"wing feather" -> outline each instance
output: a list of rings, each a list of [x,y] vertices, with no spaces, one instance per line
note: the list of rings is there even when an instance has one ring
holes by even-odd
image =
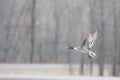
[[[92,35],[94,40],[98,39],[97,38],[97,31]]]
[[[93,46],[95,41],[96,41],[97,37],[97,31],[94,33],[93,33],[91,41],[89,43],[89,47],[91,50]]]
[[[93,38],[93,36],[90,32],[87,37],[87,42],[89,42],[87,43],[92,42]]]
[[[87,46],[88,43],[92,41],[92,35],[93,34],[89,33],[82,43],[81,47],[86,46]]]
[[[92,49],[94,43],[97,38],[97,31],[93,34],[89,33],[85,39],[84,40],[81,46],[82,47],[86,46],[86,48],[91,49]]]

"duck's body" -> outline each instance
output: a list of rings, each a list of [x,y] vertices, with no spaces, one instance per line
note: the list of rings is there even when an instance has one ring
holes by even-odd
[[[91,50],[93,46],[95,39],[96,41],[97,35],[97,31],[92,35],[90,32],[87,37],[83,42],[81,46],[82,47],[74,47],[76,46],[69,47],[69,49],[73,49],[78,51],[83,54],[88,54],[88,57],[91,58],[96,58],[96,54],[93,52]]]

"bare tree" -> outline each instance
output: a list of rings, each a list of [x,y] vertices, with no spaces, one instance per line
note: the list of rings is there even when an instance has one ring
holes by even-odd
[[[34,24],[35,26],[35,10],[36,0],[32,0],[32,4],[31,13],[31,50],[30,59],[30,63],[34,62],[33,61],[34,49],[35,43],[34,45],[34,41],[35,31],[34,33],[35,29],[33,28],[35,28]]]
[[[116,19],[117,21],[116,17],[117,13],[116,15],[116,1],[113,1],[113,15],[114,19],[113,17],[114,21],[114,44],[115,52],[113,57],[112,70],[112,75],[115,76],[117,75],[117,71],[115,70],[117,70],[117,66],[118,60],[117,61],[118,48],[118,36],[117,38],[118,29],[116,23],[117,25],[117,23]]]
[[[71,59],[72,61],[71,57],[72,59],[71,54],[72,53],[70,49],[68,49],[67,54],[67,59],[69,66],[69,72],[71,76],[73,73],[72,66],[72,62]],[[72,30],[72,26],[69,26],[68,28],[67,37],[66,35],[67,39],[67,44],[68,48],[70,45],[71,47],[72,39],[73,41],[72,36],[73,38],[72,33],[73,35]]]
[[[120,24],[119,22],[120,18],[118,17],[119,15],[119,11],[120,11],[119,7],[120,1],[119,0],[115,0],[113,4],[114,6],[112,7],[116,8],[114,10],[114,22],[115,26],[113,27],[115,28],[114,31],[115,29],[114,34],[116,36],[114,36],[116,39],[116,44],[115,42],[116,47],[117,48],[115,48],[117,53],[116,54],[116,65],[117,63],[116,68],[116,76],[120,76],[120,56],[119,58],[120,54],[120,40],[119,42],[120,38],[120,35],[119,37],[120,32],[120,30],[119,32],[120,26],[119,28]]]
[[[85,59],[84,54],[82,54],[80,58],[80,67],[79,71],[80,75],[84,75],[84,57]],[[84,34],[82,33],[81,33],[82,35]],[[83,29],[82,27],[81,29]]]
[[[55,61],[57,64],[58,60],[58,52],[57,54],[58,48],[59,36],[59,12],[58,14],[59,11],[57,9],[56,2],[54,2],[54,11],[53,15],[54,13],[55,23],[55,36],[54,47],[53,45],[54,49],[55,57]]]
[[[69,70],[70,75],[74,74],[73,73],[72,66],[71,55],[71,51],[69,49],[68,51],[67,55],[68,53],[68,58]]]
[[[84,75],[84,54],[81,55],[80,64],[80,74],[83,75]]]
[[[69,48],[67,54],[67,59],[69,66],[69,71],[72,76],[73,73],[72,67],[71,54],[71,50]],[[67,43],[69,47],[71,44],[72,37],[71,32],[71,31],[72,30],[70,26],[68,29],[67,37],[68,37]]]
[[[104,48],[104,26],[105,28],[104,23],[104,0],[100,0],[100,7],[101,11],[100,16],[100,27],[98,28],[98,32],[99,32],[101,37],[100,37],[98,41],[100,42],[99,49],[98,49],[100,54],[98,56],[99,72],[99,75],[102,76],[104,75],[104,63],[105,59]]]
[[[89,2],[90,10],[90,31],[94,30],[95,28],[97,30],[94,25],[93,18],[93,8],[94,10],[93,6],[94,8],[94,3],[95,1],[94,0],[90,0]],[[93,62],[94,61],[90,60],[90,75],[92,75],[93,67]]]

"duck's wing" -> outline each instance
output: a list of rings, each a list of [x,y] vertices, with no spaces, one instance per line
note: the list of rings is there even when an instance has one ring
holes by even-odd
[[[93,36],[90,32],[87,37],[87,43],[88,43],[92,42],[93,38]]]
[[[86,46],[87,48],[89,46],[88,42],[89,44],[92,40],[92,34],[90,32],[88,35],[84,40],[81,46],[82,47]]]
[[[93,33],[92,37],[88,44],[89,44],[88,48],[92,49],[93,46],[95,41],[96,41],[97,37],[97,31],[94,33]]]
[[[93,35],[93,39],[96,40],[97,38],[97,30]]]
[[[83,41],[81,47],[85,46],[86,44],[87,39],[83,39],[85,40]]]

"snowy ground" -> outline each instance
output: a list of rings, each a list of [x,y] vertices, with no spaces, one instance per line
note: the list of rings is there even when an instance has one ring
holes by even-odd
[[[73,75],[70,75],[69,72],[69,65],[65,64],[57,64],[59,65],[51,64],[31,64],[33,65],[29,64],[0,64],[0,80],[107,80],[105,79],[114,80],[120,80],[120,77],[108,77],[110,76],[110,72],[109,69],[111,69],[110,66],[107,65],[105,71],[105,77],[98,77],[98,66],[96,65],[94,65],[93,70],[93,75],[91,78],[90,76],[89,67],[90,69],[89,65],[85,65],[84,72],[85,70],[85,74],[84,76],[80,76],[79,73],[79,65],[74,65],[72,66],[73,70]]]
[[[35,76],[31,75],[0,75],[0,80],[120,80],[120,77],[97,77],[83,76],[54,76],[42,75],[38,76],[37,74],[37,76],[33,75]]]
[[[69,65],[65,64],[56,64],[58,65],[54,64],[31,64],[33,65],[29,64],[0,64],[0,75],[7,74],[22,74],[29,75],[27,74],[32,75],[69,75]],[[80,67],[78,63],[78,65],[74,64],[76,65],[72,65],[72,67],[73,75],[77,76],[81,75],[79,73],[79,67]],[[93,76],[97,76],[100,74],[98,74],[99,72],[98,65],[93,65],[93,70],[92,72]],[[85,65],[84,70],[84,75],[86,76],[90,76],[90,67],[89,65]],[[105,70],[104,71],[104,76],[110,76],[111,72],[111,70],[110,66],[107,65]]]

